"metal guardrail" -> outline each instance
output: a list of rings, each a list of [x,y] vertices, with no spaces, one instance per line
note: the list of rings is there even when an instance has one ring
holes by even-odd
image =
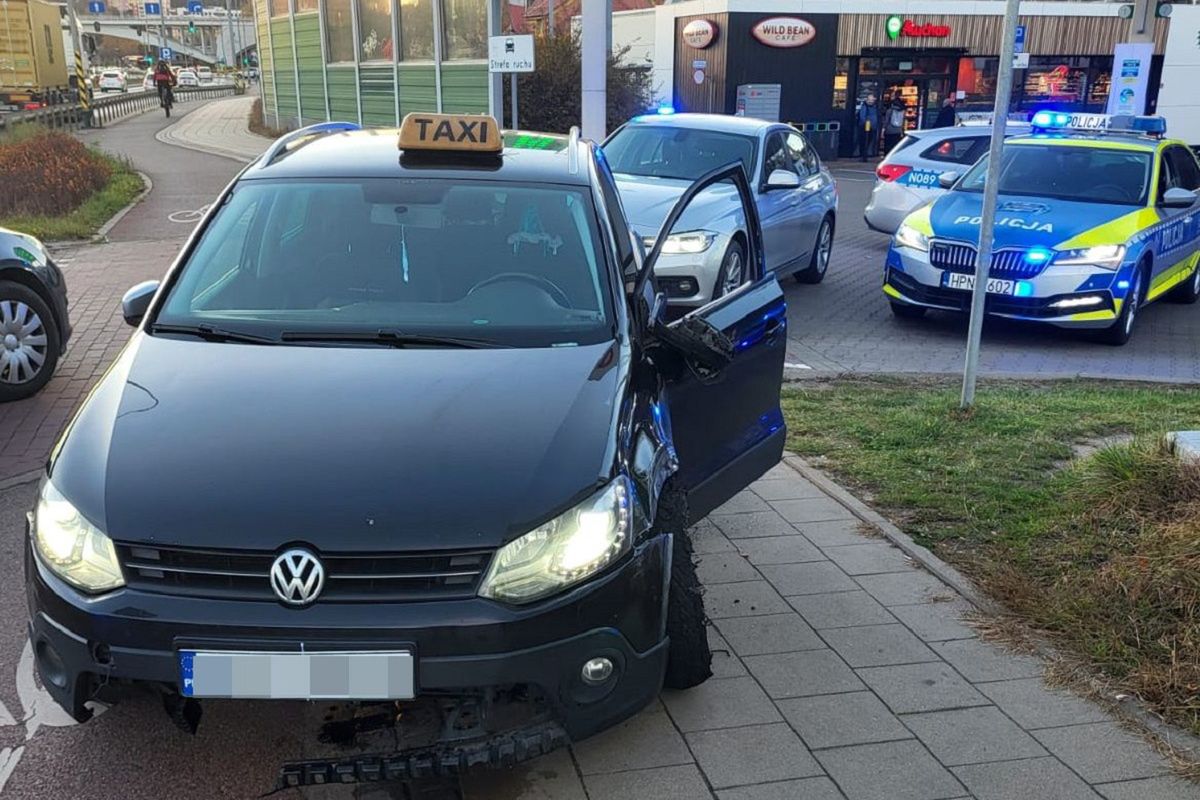
[[[92,102],[91,127],[100,127],[132,115],[143,113],[159,107],[158,95],[154,90],[103,97],[95,97]],[[54,106],[28,111],[0,114],[0,132],[9,126],[30,122],[38,123],[54,129],[74,129],[86,126],[86,115],[78,104],[64,103]],[[177,86],[174,91],[177,103],[209,99],[241,93],[234,84],[217,87],[183,88]]]

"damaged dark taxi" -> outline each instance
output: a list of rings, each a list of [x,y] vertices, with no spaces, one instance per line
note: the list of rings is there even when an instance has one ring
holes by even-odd
[[[310,700],[348,709],[349,728],[389,727],[399,733],[377,752],[282,765],[281,785],[410,778],[518,762],[615,724],[651,702],[662,686],[693,687],[711,675],[704,609],[686,528],[777,463],[786,437],[779,401],[786,335],[785,300],[775,277],[763,271],[761,232],[741,165],[717,169],[693,183],[663,224],[661,244],[695,194],[720,181],[734,184],[745,206],[749,232],[747,283],[685,316],[670,315],[652,276],[660,245],[647,254],[629,229],[602,149],[580,137],[501,132],[490,116],[410,115],[398,132],[327,122],[281,138],[222,192],[163,279],[132,287],[121,302],[133,338],[78,412],[52,453],[29,524],[25,557],[31,639],[41,682],[77,721],[127,690],[154,691],[180,727],[194,731],[210,699]]]

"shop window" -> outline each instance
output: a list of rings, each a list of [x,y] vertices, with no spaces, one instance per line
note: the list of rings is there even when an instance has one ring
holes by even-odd
[[[1051,105],[1058,106],[1083,104],[1087,80],[1087,58],[1055,57],[1031,57],[1030,67],[1025,72],[1023,103],[1027,105]]]
[[[359,19],[359,56],[361,61],[392,61],[393,55],[392,24],[390,6],[390,0],[357,0]]]
[[[959,102],[959,106],[983,106],[990,107],[994,104],[996,83],[999,66],[999,58],[978,58],[964,57],[959,59],[957,86],[957,91],[965,93]]]
[[[433,0],[400,0],[400,21],[401,59],[407,61],[432,61],[434,57],[434,15]]]
[[[848,98],[849,70],[849,59],[844,57],[836,59],[835,71],[833,89],[833,108],[843,110],[847,108]]]
[[[444,59],[451,60],[483,59],[487,57],[487,25],[486,4],[473,0],[443,0],[443,21],[446,45]]]
[[[860,60],[859,70],[860,74],[878,74],[880,71],[880,59],[873,57],[869,58],[865,57]]]
[[[353,37],[351,6],[351,0],[325,0],[325,25],[328,63],[354,61],[355,45]]]
[[[286,16],[289,12],[289,7],[288,0],[269,0],[269,12],[271,17]]]
[[[1111,87],[1112,57],[1091,57],[1088,78],[1087,101],[1088,109],[1103,110],[1106,106]]]

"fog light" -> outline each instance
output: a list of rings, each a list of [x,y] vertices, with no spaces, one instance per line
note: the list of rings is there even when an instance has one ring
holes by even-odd
[[[605,657],[598,657],[589,660],[582,666],[581,675],[583,682],[592,686],[597,686],[604,683],[612,676],[614,669],[614,665],[612,661]]]
[[[35,653],[40,669],[42,678],[49,683],[60,689],[66,688],[68,681],[66,668],[61,658],[55,649],[46,640],[41,640],[36,644]]]

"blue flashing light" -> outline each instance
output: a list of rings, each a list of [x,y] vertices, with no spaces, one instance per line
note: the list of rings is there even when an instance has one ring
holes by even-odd
[[[672,115],[675,113],[675,109],[672,106],[664,104],[659,106],[656,110],[657,115]]]
[[[1120,290],[1127,290],[1131,283],[1127,280],[1119,280],[1116,284],[1116,288]]]
[[[1070,126],[1071,115],[1063,112],[1058,112],[1043,110],[1035,113],[1030,121],[1033,128],[1052,129],[1061,129]]]
[[[1160,136],[1165,135],[1167,127],[1165,118],[1158,116],[1135,116],[1132,121],[1131,129],[1138,132]]]
[[[1029,297],[1033,296],[1033,284],[1027,281],[1017,281],[1015,287],[1015,291],[1014,293],[1016,297]]]
[[[1053,257],[1054,253],[1047,248],[1039,247],[1029,248],[1025,255],[1025,261],[1032,265],[1042,265],[1048,263]]]

